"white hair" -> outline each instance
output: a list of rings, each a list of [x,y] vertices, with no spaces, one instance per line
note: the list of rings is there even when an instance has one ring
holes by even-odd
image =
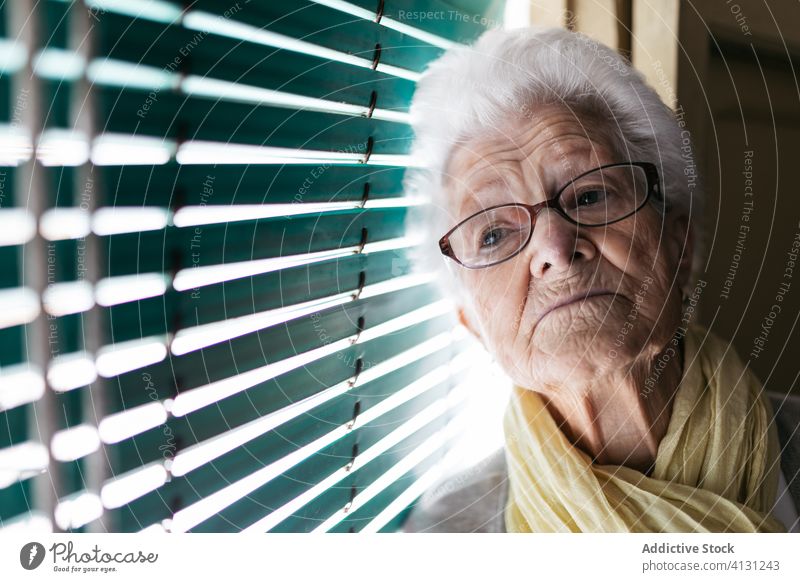
[[[681,129],[675,115],[646,83],[643,76],[612,49],[581,34],[558,28],[531,27],[511,30],[494,29],[486,32],[471,46],[456,46],[428,65],[417,86],[410,109],[415,138],[411,154],[424,165],[407,170],[404,187],[408,193],[426,198],[430,203],[409,211],[407,221],[409,231],[422,237],[423,245],[414,260],[422,269],[439,270],[445,262],[436,242],[453,225],[444,187],[448,157],[455,143],[477,137],[515,118],[535,117],[538,106],[555,104],[569,108],[579,121],[596,123],[621,161],[649,161],[657,165],[667,203],[688,217],[693,226],[694,250],[692,275],[684,289],[690,287],[700,260],[701,187],[688,132]],[[444,276],[445,283],[454,278]]]

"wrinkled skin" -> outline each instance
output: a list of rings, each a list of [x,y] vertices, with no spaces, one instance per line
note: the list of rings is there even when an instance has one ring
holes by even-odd
[[[681,304],[680,286],[690,276],[691,236],[686,217],[673,210],[663,215],[650,203],[633,216],[606,227],[577,227],[549,209],[539,213],[530,243],[519,255],[501,264],[475,271],[453,265],[453,275],[459,278],[467,296],[459,312],[463,323],[475,334],[516,384],[540,392],[567,435],[601,461],[648,468],[667,425],[670,399],[681,373],[682,363],[675,360],[663,376],[660,389],[648,399],[641,396],[641,387],[654,361],[669,342],[680,322]],[[446,186],[452,225],[485,207],[508,202],[536,203],[550,197],[573,176],[605,164],[623,161],[614,153],[597,122],[584,122],[566,108],[550,105],[535,108],[530,119],[514,119],[487,135],[460,143],[454,148],[448,161]],[[558,306],[562,301],[591,292],[604,293]],[[638,312],[630,315],[636,301],[640,302]],[[619,342],[623,327],[628,331]]]

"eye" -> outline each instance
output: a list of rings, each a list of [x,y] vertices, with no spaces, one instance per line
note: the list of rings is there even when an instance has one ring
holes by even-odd
[[[602,201],[606,197],[606,192],[601,189],[594,189],[585,191],[579,194],[576,199],[576,207],[589,206]]]
[[[498,245],[505,237],[508,230],[501,227],[491,227],[484,231],[480,237],[479,244],[481,248],[486,248]]]

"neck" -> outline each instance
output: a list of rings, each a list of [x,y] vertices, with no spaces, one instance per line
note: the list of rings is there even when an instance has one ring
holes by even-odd
[[[559,387],[539,392],[553,418],[570,441],[591,456],[596,463],[628,466],[648,474],[653,470],[659,443],[667,430],[671,413],[673,398],[683,372],[682,342],[675,350],[666,348],[652,360],[634,362],[631,366],[616,370],[578,386],[570,385],[569,391]],[[655,367],[660,360],[658,373]]]

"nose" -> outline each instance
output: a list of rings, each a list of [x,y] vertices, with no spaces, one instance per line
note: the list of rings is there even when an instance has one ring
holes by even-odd
[[[563,277],[576,263],[589,262],[594,259],[598,251],[592,241],[583,236],[579,236],[578,226],[569,222],[552,209],[542,209],[536,218],[533,232],[527,250],[531,258],[530,265],[532,276],[538,279],[557,278]]]

